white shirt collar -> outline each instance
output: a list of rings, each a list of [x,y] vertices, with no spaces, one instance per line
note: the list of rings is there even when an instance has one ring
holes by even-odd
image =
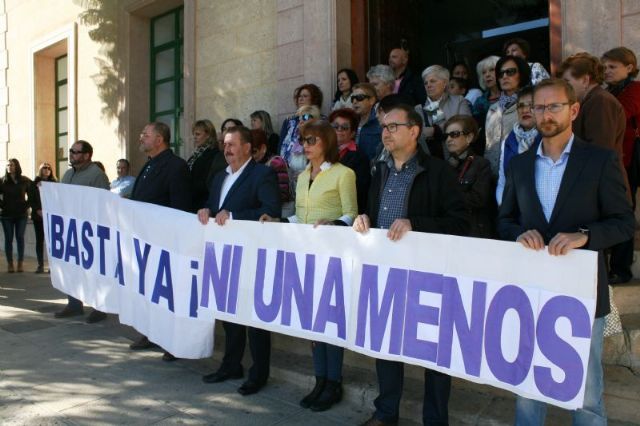
[[[252,158],[251,157],[234,173],[232,170],[230,165],[229,164],[225,170],[228,175],[237,175],[241,174],[246,167],[249,162],[250,162]]]
[[[320,170],[323,171],[325,171],[332,167],[332,165],[333,164],[327,161],[324,161],[320,166]],[[310,162],[307,166],[308,170],[309,169],[311,168],[311,164]]]

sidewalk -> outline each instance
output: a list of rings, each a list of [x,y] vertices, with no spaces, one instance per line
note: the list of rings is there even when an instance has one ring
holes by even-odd
[[[357,368],[345,365],[345,400],[327,412],[317,413],[299,408],[298,401],[311,387],[311,364],[304,348],[286,353],[275,344],[271,380],[259,394],[244,397],[235,392],[243,380],[233,380],[219,384],[203,384],[200,377],[215,370],[219,364],[219,349],[214,360],[181,360],[171,363],[161,361],[161,351],[132,352],[127,347],[138,334],[129,327],[120,325],[113,314],[105,322],[89,325],[80,317],[57,321],[52,314],[66,303],[66,297],[51,287],[49,275],[35,275],[35,263],[28,259],[25,274],[0,273],[0,425],[92,425],[96,424],[223,425],[356,425],[368,418],[372,410],[372,397],[376,395],[375,379],[369,367]],[[508,425],[513,420],[513,397],[510,393],[454,379],[451,401],[451,424]],[[640,424],[640,379],[621,367],[606,367],[607,404],[611,426]],[[420,370],[408,367],[401,425],[419,425],[421,409]],[[547,424],[568,424],[570,420],[566,412],[550,408]]]

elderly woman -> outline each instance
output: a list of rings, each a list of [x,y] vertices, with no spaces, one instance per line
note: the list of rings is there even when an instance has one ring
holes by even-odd
[[[357,75],[352,69],[344,68],[337,72],[337,89],[334,96],[332,110],[336,110],[342,108],[351,108],[352,106],[350,98],[352,92],[353,86],[359,82]]]
[[[298,178],[295,215],[281,220],[296,223],[323,225],[328,224],[341,225],[351,225],[357,213],[356,188],[356,179],[354,171],[339,163],[339,154],[336,133],[328,122],[321,120],[307,123],[301,127],[301,137],[309,165]],[[312,391],[299,402],[301,406],[316,411],[324,411],[342,399],[342,378],[343,348],[319,342],[312,342],[312,349],[316,383]],[[260,221],[279,221],[264,214]]]
[[[251,129],[259,129],[264,131],[266,135],[267,139],[267,144],[270,152],[274,153],[277,152],[279,143],[279,137],[274,131],[271,118],[269,112],[262,110],[257,110],[250,114]]]
[[[604,53],[602,57],[602,61],[604,68],[604,79],[608,91],[615,96],[622,105],[626,116],[626,126],[623,141],[623,155],[624,165],[628,178],[631,191],[634,211],[636,206],[636,194],[640,178],[640,162],[638,158],[639,154],[636,140],[640,137],[640,82],[635,81],[639,71],[636,55],[629,49],[625,47],[617,47]],[[632,239],[611,248],[609,283],[616,284],[627,282],[632,278],[631,267],[633,261],[634,241]]]
[[[493,181],[489,164],[487,160],[480,156],[475,155],[470,145],[478,134],[478,127],[476,122],[471,116],[457,115],[447,120],[444,126],[444,134],[446,138],[446,147],[450,155],[448,161],[455,170],[469,216],[471,228],[469,236],[483,238],[494,238],[494,219],[496,212],[494,197]]]
[[[391,67],[387,65],[379,64],[370,68],[367,74],[367,78],[374,87],[378,101],[389,95],[394,93],[395,80],[395,76]]]
[[[30,191],[28,196],[31,209],[31,217],[33,222],[36,240],[35,245],[36,254],[38,265],[35,273],[44,273],[44,226],[43,221],[41,200],[39,190],[41,182],[57,182],[54,172],[50,163],[44,162],[39,166],[38,173],[30,187]]]
[[[1,219],[4,233],[5,243],[5,254],[9,273],[15,273],[13,257],[13,241],[15,236],[18,254],[17,272],[23,272],[24,247],[25,247],[24,237],[27,221],[28,205],[28,194],[32,183],[30,179],[22,175],[22,170],[19,161],[13,157],[7,163],[5,176],[0,180],[0,194],[3,198],[0,202],[1,211]]]
[[[449,155],[448,151],[444,149],[445,139],[443,135],[442,127],[449,118],[455,115],[472,115],[468,103],[462,96],[448,94],[447,89],[450,75],[447,69],[439,65],[433,65],[428,67],[423,71],[422,76],[427,95],[426,101],[424,105],[418,105],[414,108],[422,116],[424,123],[424,127],[419,142],[424,150],[439,158],[448,159]]]
[[[371,178],[370,166],[370,162],[366,155],[358,148],[355,142],[355,136],[359,117],[353,110],[345,108],[333,111],[330,115],[329,120],[336,133],[339,152],[339,159],[340,163],[352,169],[356,175],[356,183],[358,207],[358,212],[362,213],[366,207],[368,191]]]
[[[209,194],[208,187],[208,179],[213,161],[218,151],[216,131],[214,126],[211,121],[207,119],[195,121],[192,128],[192,134],[194,145],[194,150],[191,156],[188,158],[187,163],[190,173],[192,193],[192,211],[195,212],[204,206]]]
[[[503,50],[505,56],[513,56],[521,58],[527,61],[530,53],[530,46],[528,42],[521,38],[513,38],[504,43]],[[549,74],[542,64],[535,62],[527,62],[530,69],[530,79],[531,85],[535,85],[541,81],[550,77]],[[523,84],[524,87],[527,84]]]
[[[490,107],[486,117],[485,128],[486,146],[484,156],[490,162],[493,175],[496,180],[499,172],[499,164],[501,145],[513,128],[517,121],[517,94],[521,88],[528,85],[530,80],[530,68],[524,59],[513,56],[505,56],[496,63],[496,74],[499,88],[501,92],[499,100]]]
[[[500,58],[497,56],[490,56],[483,59],[477,64],[476,69],[478,76],[478,83],[483,92],[482,96],[476,99],[472,107],[472,114],[477,121],[482,126],[484,126],[486,115],[491,105],[498,101],[500,95],[500,91],[498,87],[495,71],[495,67]]]

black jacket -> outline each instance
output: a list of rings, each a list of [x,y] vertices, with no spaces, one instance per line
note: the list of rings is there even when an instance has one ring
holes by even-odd
[[[502,239],[514,241],[525,231],[535,229],[542,235],[546,245],[559,232],[577,232],[583,226],[589,229],[589,240],[585,249],[598,251],[598,275],[596,317],[601,317],[610,312],[607,272],[603,251],[612,246],[632,238],[635,230],[635,220],[626,193],[626,189],[619,161],[615,152],[592,144],[588,144],[575,137],[549,223],[546,219],[536,191],[535,176],[535,167],[536,155],[539,143],[535,144],[527,151],[513,158],[507,169],[505,189],[498,219],[498,231]]]
[[[217,147],[208,147],[195,161],[192,166],[190,173],[190,182],[192,190],[193,202],[191,211],[196,212],[198,209],[203,208],[208,198],[209,178],[212,163],[215,156],[219,151]]]
[[[28,194],[29,202],[31,209],[31,216],[32,220],[37,221],[35,220],[41,221],[43,220],[42,216],[38,215],[37,211],[42,209],[40,193],[38,184],[43,181],[58,182],[53,178],[46,180],[42,179],[41,177],[37,176],[34,181],[30,185]]]
[[[367,199],[371,178],[371,171],[369,159],[362,151],[357,150],[355,151],[349,151],[340,159],[340,163],[353,170],[356,176],[356,185],[357,195],[358,211],[359,215],[365,211],[367,204]]]
[[[413,181],[406,201],[407,205],[407,218],[411,221],[412,231],[466,236],[469,230],[468,220],[462,195],[450,166],[442,160],[430,156],[418,149],[416,154],[418,162],[418,171]],[[367,213],[370,219],[372,227],[377,227],[378,214],[381,196],[390,169],[385,162],[378,162],[371,183]]]
[[[185,211],[191,211],[192,201],[189,171],[185,160],[175,155],[169,148],[162,152],[145,163],[135,182],[131,198],[132,200],[150,203]]]
[[[24,176],[19,177],[18,182],[14,182],[12,179],[5,176],[0,181],[0,193],[2,196],[0,203],[2,210],[1,216],[4,218],[26,218],[29,205],[27,200],[30,187],[32,183],[30,179]]]
[[[413,103],[412,106],[425,104],[426,98],[426,92],[423,81],[420,75],[416,74],[410,69],[406,67],[404,74],[404,76],[400,84],[398,92],[399,95],[403,95],[411,99]]]

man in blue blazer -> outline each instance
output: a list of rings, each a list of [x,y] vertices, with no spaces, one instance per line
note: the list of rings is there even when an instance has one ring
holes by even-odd
[[[610,310],[607,277],[603,250],[633,237],[635,223],[617,154],[611,150],[583,142],[572,133],[572,122],[577,116],[580,109],[573,87],[560,78],[541,81],[534,89],[534,113],[537,127],[542,136],[542,141],[513,159],[508,166],[505,190],[498,220],[498,231],[503,239],[519,242],[525,247],[536,250],[547,249],[551,255],[564,255],[576,248],[598,251],[597,303],[591,341],[583,408],[573,412],[574,424],[606,424],[607,420],[603,400],[603,373],[601,361],[602,353],[604,317]],[[515,425],[543,425],[546,413],[546,404],[518,396]]]
[[[255,162],[252,158],[251,130],[243,126],[234,128],[226,133],[224,141],[224,153],[228,166],[225,171],[217,173],[212,181],[206,206],[198,211],[198,218],[201,223],[207,224],[210,217],[214,217],[217,224],[222,226],[229,220],[250,220],[257,221],[261,215],[266,214],[273,217],[281,217],[281,204],[277,178],[273,170],[266,166]],[[244,376],[241,361],[244,353],[247,327],[229,322],[223,322],[225,333],[225,352],[222,363],[217,372],[204,376],[203,381],[207,383],[215,383]],[[249,377],[237,391],[243,395],[249,395],[257,392],[265,385],[269,375],[270,353],[270,335],[268,331],[249,327],[248,334],[253,364],[249,371]]]

